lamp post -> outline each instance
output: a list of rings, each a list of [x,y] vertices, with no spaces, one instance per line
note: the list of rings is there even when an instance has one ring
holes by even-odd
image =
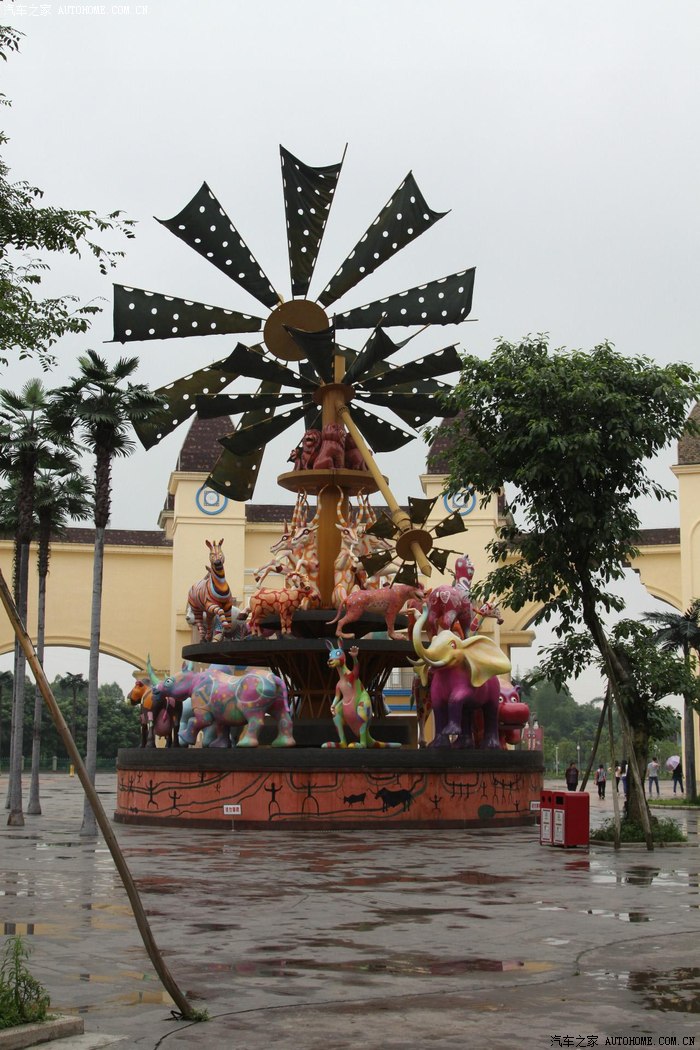
[[[555,747],[555,771],[558,778],[559,772],[559,760],[558,749],[558,743]]]
[[[577,755],[577,767],[580,773],[580,743],[577,743],[576,747]]]

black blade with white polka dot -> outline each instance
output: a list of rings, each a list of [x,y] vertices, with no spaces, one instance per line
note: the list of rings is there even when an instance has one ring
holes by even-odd
[[[241,502],[251,499],[254,493],[265,446],[263,445],[246,454],[240,455],[224,449],[206,482],[209,487],[230,499]],[[239,426],[249,425],[264,418],[264,411],[255,409],[242,416]],[[266,381],[261,383],[258,393],[264,395],[279,393],[280,385]]]
[[[335,330],[332,326],[317,332],[307,332],[284,325],[285,328],[299,348],[303,351],[319,379],[324,383],[333,383],[335,343]]]
[[[163,386],[155,392],[165,399],[165,407],[145,420],[134,422],[134,429],[143,446],[147,449],[154,446],[194,413],[196,407],[195,400],[200,394],[217,393],[237,378],[237,373],[232,368],[230,356]]]
[[[179,238],[196,251],[262,303],[272,310],[281,300],[274,288],[205,181],[201,188],[179,214],[170,219],[158,221]]]
[[[226,415],[235,415],[260,406],[268,415],[277,407],[295,403],[301,398],[302,394],[263,394],[259,392],[233,395],[221,394],[200,395],[196,399],[196,409],[200,418],[207,419],[216,418]]]
[[[409,243],[419,236],[446,214],[432,211],[428,206],[411,172],[405,179],[356,245],[318,298],[323,307],[332,304],[348,291]]]
[[[414,439],[416,435],[408,433],[388,422],[368,412],[354,401],[350,409],[352,418],[375,452],[387,452],[396,450]]]
[[[336,329],[368,328],[378,324],[388,327],[395,326],[461,323],[471,311],[475,271],[475,267],[344,312],[337,313],[334,318]]]
[[[153,339],[163,339],[220,334],[234,334],[260,331],[263,323],[261,318],[197,302],[185,300],[159,293],[114,284],[113,314],[114,340],[120,343]]]
[[[405,561],[395,575],[393,582],[395,584],[407,584],[416,588],[418,584],[417,570],[414,562]]]
[[[310,284],[344,157],[339,163],[322,167],[310,167],[299,160],[280,145],[284,201],[286,218],[289,264],[293,296],[306,296]]]
[[[415,428],[422,426],[437,416],[444,414],[444,407],[431,394],[415,393],[397,393],[391,391],[368,395],[367,401],[371,402],[372,407],[389,408],[408,425]],[[364,398],[360,403],[366,403]]]
[[[374,329],[366,343],[347,370],[344,381],[351,384],[355,382],[362,382],[375,364],[386,361],[389,357],[399,350],[403,344],[393,342],[380,326]]]
[[[246,377],[255,378],[305,390],[314,390],[318,384],[271,359],[251,348],[239,343],[229,358],[237,372]]]
[[[461,360],[455,346],[451,345],[428,355],[424,358],[388,369],[383,375],[368,378],[363,384],[363,388],[371,393],[395,388],[399,384],[415,382],[424,378],[428,379],[460,371],[461,367]],[[428,393],[419,387],[416,388],[422,393]]]
[[[295,422],[303,417],[305,411],[304,406],[299,406],[288,411],[277,415],[261,419],[248,425],[242,420],[240,426],[230,434],[220,439],[220,444],[229,451],[239,455],[248,455],[265,445],[271,440],[282,433]]]

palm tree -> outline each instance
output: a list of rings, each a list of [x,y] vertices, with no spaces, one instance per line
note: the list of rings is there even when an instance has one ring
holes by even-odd
[[[646,614],[645,620],[656,625],[654,637],[656,643],[663,651],[674,651],[681,650],[686,666],[690,670],[692,663],[691,654],[695,654],[696,659],[700,659],[700,598],[695,598],[685,613],[657,612]],[[698,801],[696,774],[696,763],[693,716],[694,709],[692,697],[684,696],[684,757],[687,798],[694,802]]]
[[[71,735],[74,741],[76,740],[77,722],[77,700],[78,694],[88,686],[88,682],[84,677],[82,673],[68,673],[57,677],[58,682],[61,687],[69,689],[72,696],[71,721]]]
[[[58,535],[65,530],[67,521],[83,519],[89,516],[92,509],[90,483],[78,470],[74,462],[70,468],[70,473],[40,472],[36,479],[35,496],[35,513],[38,524],[38,582],[37,655],[43,666],[45,637],[46,587],[50,561],[52,535]],[[33,815],[41,814],[39,792],[39,772],[41,749],[41,724],[43,709],[43,699],[38,689],[35,698],[30,789],[27,813]]]
[[[133,423],[147,420],[154,412],[162,409],[165,401],[144,385],[127,382],[138,366],[138,358],[120,358],[112,369],[95,351],[90,350],[79,359],[80,373],[67,387],[55,392],[52,411],[72,428],[77,425],[82,439],[95,457],[94,493],[95,546],[94,551],[89,672],[86,768],[91,784],[95,783],[97,742],[99,649],[100,643],[102,588],[105,533],[110,513],[112,463],[116,457],[129,455],[135,446],[128,435]],[[95,836],[97,832],[96,820],[86,796],[81,835]]]
[[[29,550],[32,534],[35,474],[40,465],[50,468],[56,460],[56,441],[70,446],[70,434],[66,431],[63,438],[58,436],[47,414],[47,393],[41,381],[33,378],[25,384],[19,394],[6,390],[0,390],[0,475],[17,479],[17,523],[15,569],[15,598],[20,618],[26,624],[29,568]],[[20,646],[16,641],[11,742],[11,754],[8,799],[8,826],[23,826],[21,773],[22,767],[24,700],[26,659]]]

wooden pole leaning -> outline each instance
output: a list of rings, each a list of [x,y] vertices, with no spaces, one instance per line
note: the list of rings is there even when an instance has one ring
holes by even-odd
[[[37,685],[48,707],[57,730],[72,762],[95,815],[97,823],[109,849],[129,899],[138,929],[149,957],[163,986],[174,1002],[183,1018],[187,1020],[201,1020],[201,1012],[193,1008],[175,981],[156,944],[135,883],[110,823],[94,787],[91,783],[79,752],[54,696],[26,629],[19,616],[9,589],[3,575],[0,570],[0,597],[16,636],[26,656]]]

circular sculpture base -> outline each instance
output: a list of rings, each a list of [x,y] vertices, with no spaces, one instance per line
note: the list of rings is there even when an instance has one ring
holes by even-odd
[[[230,749],[131,749],[119,751],[116,821],[127,823],[244,830],[301,830],[308,831],[383,828],[491,828],[535,823],[543,777],[543,753],[531,751],[460,751],[440,749],[344,750],[299,747],[282,749],[237,747]],[[333,726],[328,724],[329,739],[334,739]]]

